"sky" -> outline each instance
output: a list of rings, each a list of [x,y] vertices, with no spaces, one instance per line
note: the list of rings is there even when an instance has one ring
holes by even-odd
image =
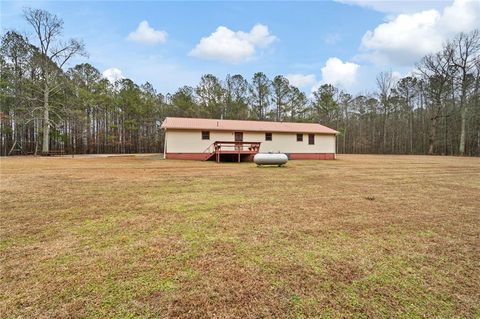
[[[189,1],[0,1],[1,34],[12,29],[25,34],[35,42],[32,30],[23,19],[23,9],[28,7],[44,9],[64,19],[64,39],[73,38],[84,40],[88,57],[75,58],[70,64],[86,62],[91,64],[111,80],[128,77],[139,84],[150,82],[161,93],[173,92],[183,85],[196,86],[203,74],[211,73],[223,80],[227,74],[240,74],[250,80],[255,72],[263,72],[272,79],[279,74],[286,76],[290,82],[308,93],[324,83],[330,83],[352,93],[366,93],[375,90],[375,76],[382,71],[391,71],[395,77],[406,76],[414,70],[415,64],[422,56],[439,50],[444,42],[458,33],[480,28],[480,0],[380,1],[359,0],[315,1],[240,1]]]

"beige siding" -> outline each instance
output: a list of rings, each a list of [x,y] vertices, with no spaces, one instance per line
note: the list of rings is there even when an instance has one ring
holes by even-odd
[[[296,134],[292,133],[272,133],[272,141],[265,141],[265,133],[261,132],[243,132],[243,140],[247,142],[261,142],[260,152],[305,153],[335,153],[335,135],[315,134],[315,145],[308,145],[308,134],[303,134],[303,142],[296,142]],[[166,152],[171,153],[202,153],[215,141],[234,141],[234,132],[222,131],[210,131],[210,140],[201,140],[201,131],[185,130],[175,130],[169,129],[166,134]]]
[[[272,141],[265,141],[265,133],[261,132],[246,132],[244,135],[244,141],[257,141],[261,142],[260,152],[265,152],[299,153],[335,153],[335,136],[333,135],[315,134],[315,145],[308,145],[308,134],[303,134],[303,141],[297,143],[296,134],[288,133],[272,133]]]
[[[203,153],[213,142],[218,141],[233,141],[233,133],[229,132],[213,131],[210,132],[210,140],[202,140],[201,131],[185,130],[167,130],[166,143],[167,153]]]

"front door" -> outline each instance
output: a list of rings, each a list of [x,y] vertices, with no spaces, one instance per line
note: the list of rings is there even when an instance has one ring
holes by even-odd
[[[235,142],[243,142],[243,132],[235,132],[234,134]],[[242,145],[241,144],[237,144],[235,147],[236,150],[240,150],[242,149]]]

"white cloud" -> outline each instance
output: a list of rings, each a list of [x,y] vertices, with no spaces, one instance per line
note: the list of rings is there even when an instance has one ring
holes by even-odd
[[[121,70],[117,68],[108,68],[110,69],[106,69],[102,74],[105,78],[109,80],[109,82],[113,83],[117,81],[118,80],[123,79],[125,78]]]
[[[207,37],[203,37],[193,50],[190,53],[191,56],[214,60],[218,60],[231,63],[238,63],[246,61],[252,58],[258,49],[262,49],[267,47],[277,39],[275,36],[270,34],[267,26],[261,24],[257,24],[248,32],[239,31],[235,32],[223,26],[219,26],[212,34]]]
[[[289,74],[285,76],[289,81],[291,85],[301,88],[311,87],[315,85],[317,82],[316,76],[313,74]]]
[[[246,33],[242,31],[237,31],[237,36],[241,39],[245,39],[256,46],[261,48],[265,48],[276,40],[275,36],[270,34],[267,26],[260,24],[256,24],[251,30],[250,32]]]
[[[440,26],[447,32],[451,34],[453,33],[466,32],[470,31],[476,28],[480,28],[480,1],[476,0],[455,0],[452,5],[447,7],[443,10],[443,14],[442,18],[440,22]]]
[[[362,39],[361,48],[366,53],[362,56],[378,64],[411,65],[425,55],[440,50],[444,42],[455,35],[460,32],[467,32],[475,28],[480,27],[480,1],[455,0],[451,5],[445,8],[442,13],[436,10],[429,10],[411,14],[401,14],[396,16],[389,21],[381,24],[372,31],[367,31]]]
[[[165,43],[168,35],[166,31],[156,30],[154,28],[150,27],[148,21],[144,20],[138,26],[136,30],[132,32],[128,35],[127,39],[133,41],[146,43],[151,44],[161,43]]]
[[[321,69],[322,77],[322,83],[326,84],[330,84],[340,86],[347,88],[355,84],[358,71],[360,66],[357,64],[350,62],[343,62],[339,58],[334,57],[327,59],[325,66]]]
[[[392,79],[395,84],[397,82],[404,77],[401,73],[397,71],[393,71],[391,74]]]

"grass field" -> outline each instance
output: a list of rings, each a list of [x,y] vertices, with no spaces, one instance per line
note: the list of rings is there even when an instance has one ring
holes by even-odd
[[[340,317],[373,318],[479,318],[480,311],[480,158],[468,158],[412,156],[344,156],[334,161],[293,161],[283,168],[256,168],[252,163],[232,164],[160,160],[156,157],[2,158],[1,166],[0,318],[104,317],[217,318],[336,318]]]

